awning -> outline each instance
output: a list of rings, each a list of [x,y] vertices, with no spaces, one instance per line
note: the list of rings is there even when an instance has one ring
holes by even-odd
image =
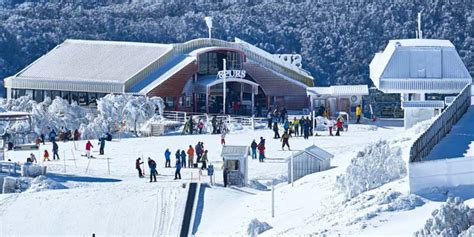
[[[195,91],[198,93],[206,93],[208,88],[223,83],[223,79],[216,78],[218,77],[213,75],[211,76],[200,77],[195,84]],[[245,84],[253,86],[254,94],[258,94],[258,90],[259,84],[256,83],[252,81],[246,79],[234,78],[227,78],[226,81],[227,83],[232,82],[236,82]]]
[[[340,86],[320,87],[308,87],[307,90],[307,95],[310,96],[331,97],[344,96],[359,96],[368,95],[369,93],[368,86],[366,85],[338,85]]]

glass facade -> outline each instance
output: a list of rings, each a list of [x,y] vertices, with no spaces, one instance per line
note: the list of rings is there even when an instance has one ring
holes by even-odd
[[[16,89],[12,89],[11,92],[12,99],[16,99],[22,96],[28,95],[37,102],[42,102],[45,98],[49,97],[54,100],[57,96],[67,100],[71,103],[74,101],[80,105],[84,106],[91,105],[97,105],[96,100],[99,98],[105,97],[106,95],[105,93],[85,92],[74,92],[62,91],[40,90],[34,90]]]
[[[217,75],[218,71],[223,70],[223,59],[226,59],[227,65],[226,65],[228,70],[242,70],[242,61],[243,61],[241,53],[232,51],[213,51],[215,52],[210,52],[199,55],[199,75]]]

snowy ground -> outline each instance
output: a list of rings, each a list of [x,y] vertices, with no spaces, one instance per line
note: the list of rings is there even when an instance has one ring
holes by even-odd
[[[301,137],[289,139],[292,149],[296,151],[315,144],[335,155],[330,170],[307,176],[295,182],[294,187],[287,183],[287,165],[283,160],[291,155],[291,151],[281,151],[279,140],[272,139],[273,134],[270,130],[244,131],[229,134],[226,139],[228,145],[249,145],[253,139],[266,138],[267,160],[264,164],[254,160],[249,160],[249,179],[267,185],[273,180],[277,181],[275,196],[275,217],[271,218],[271,192],[251,188],[235,189],[222,187],[220,135],[169,136],[149,138],[130,138],[106,143],[105,156],[94,154],[99,159],[88,160],[80,155],[84,153],[85,140],[76,143],[77,151],[73,142],[59,143],[61,156],[65,156],[65,160],[46,162],[50,174],[48,178],[65,185],[68,189],[0,195],[0,236],[37,235],[71,235],[88,236],[92,233],[113,236],[144,236],[177,235],[180,228],[187,190],[181,185],[192,180],[207,182],[209,177],[199,175],[198,169],[182,169],[183,181],[173,181],[174,169],[164,169],[163,151],[169,147],[173,153],[178,149],[185,149],[201,140],[209,151],[209,158],[216,168],[216,180],[218,184],[205,189],[201,219],[196,232],[197,236],[236,235],[247,235],[247,226],[253,218],[269,223],[273,228],[263,233],[267,236],[312,234],[345,235],[354,234],[379,236],[388,234],[396,236],[410,236],[422,226],[433,210],[439,207],[444,200],[409,195],[407,177],[396,180],[347,200],[335,186],[337,175],[343,173],[354,157],[369,144],[385,139],[393,146],[402,148],[403,156],[407,160],[408,148],[421,127],[406,131],[400,127],[379,125],[351,125],[348,132],[344,132],[341,137],[329,137],[326,132],[318,132],[322,135],[305,140]],[[159,182],[150,184],[147,179],[136,178],[135,159],[141,155],[144,159],[151,157],[158,162]],[[15,161],[25,162],[29,151],[9,152],[8,157]],[[51,150],[51,143],[39,148]],[[29,228],[18,228],[28,222]]]

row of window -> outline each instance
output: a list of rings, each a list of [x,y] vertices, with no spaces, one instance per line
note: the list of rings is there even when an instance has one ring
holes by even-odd
[[[76,101],[80,105],[91,105],[89,104],[97,105],[96,100],[105,96],[105,93],[85,92],[56,91],[52,90],[42,90],[20,89],[12,89],[11,93],[12,99],[16,99],[23,96],[30,96],[34,100],[38,102],[42,102],[47,97],[53,98],[59,97],[69,101],[69,103]]]

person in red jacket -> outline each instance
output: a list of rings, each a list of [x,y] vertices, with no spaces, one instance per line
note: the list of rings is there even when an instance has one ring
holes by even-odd
[[[86,144],[86,154],[87,158],[90,158],[90,153],[92,147],[93,149],[93,146],[91,142],[90,141],[89,139],[88,142]]]
[[[336,124],[337,130],[336,134],[334,135],[339,136],[340,136],[340,131],[344,130],[343,129],[343,120],[340,116],[337,120]]]
[[[265,156],[265,147],[264,142],[260,142],[257,147],[257,148],[259,152],[259,162],[264,162]]]

